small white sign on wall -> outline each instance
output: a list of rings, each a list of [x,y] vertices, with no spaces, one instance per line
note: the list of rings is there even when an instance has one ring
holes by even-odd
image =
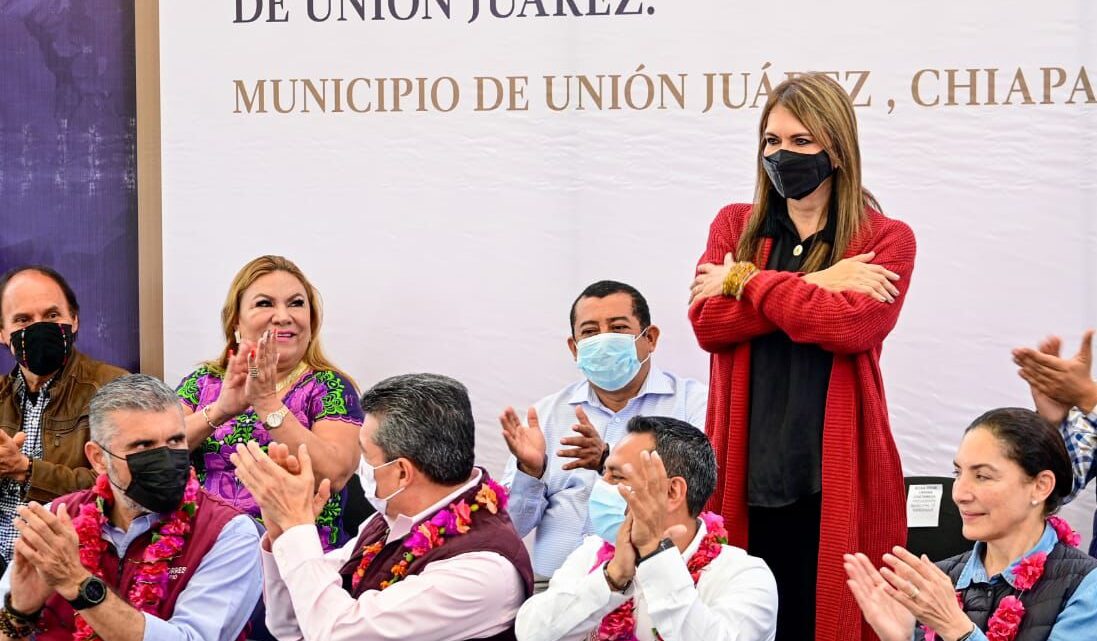
[[[920,485],[911,485],[908,492],[907,503],[907,520],[909,528],[923,527],[928,528],[938,527],[939,523],[940,509],[943,492],[943,484],[922,484]]]

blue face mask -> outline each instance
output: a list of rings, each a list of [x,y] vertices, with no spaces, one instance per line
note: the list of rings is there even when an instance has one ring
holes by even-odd
[[[611,332],[602,333],[579,341],[577,345],[577,365],[587,379],[598,388],[608,391],[617,391],[628,385],[639,372],[644,362],[638,360],[635,343],[648,329],[635,336]]]
[[[624,521],[628,502],[620,494],[617,487],[599,478],[595,483],[590,494],[588,506],[588,514],[595,534],[599,536],[609,543],[615,543],[620,528]]]

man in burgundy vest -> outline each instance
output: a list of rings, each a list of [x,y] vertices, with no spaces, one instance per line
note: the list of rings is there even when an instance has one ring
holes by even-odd
[[[240,479],[259,503],[268,532],[261,543],[268,628],[280,640],[339,641],[404,638],[419,641],[455,641],[469,639],[514,639],[514,617],[533,587],[530,559],[507,514],[505,490],[474,464],[474,421],[466,388],[454,379],[426,373],[387,378],[365,393],[361,404],[366,417],[359,436],[362,459],[358,472],[366,498],[378,511],[361,526],[357,540],[325,555],[315,535],[314,518],[331,491],[329,480],[315,481],[306,445],[293,457],[284,446],[273,444],[267,454],[254,444],[240,445],[233,458]]]
[[[20,509],[13,562],[0,582],[5,604],[0,613],[0,639],[22,639],[34,634],[35,640],[103,638],[112,641],[185,641],[191,639],[226,641],[242,639],[246,621],[260,597],[258,530],[250,518],[202,490],[190,469],[182,412],[173,390],[152,376],[129,375],[104,385],[90,401],[90,438],[84,451],[98,477],[92,489],[61,496],[46,507],[34,502]]]

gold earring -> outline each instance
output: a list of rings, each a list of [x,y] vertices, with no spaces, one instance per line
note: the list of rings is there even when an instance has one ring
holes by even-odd
[[[239,331],[240,330],[235,330],[234,333],[234,337],[237,344],[241,343],[242,339],[241,335]]]

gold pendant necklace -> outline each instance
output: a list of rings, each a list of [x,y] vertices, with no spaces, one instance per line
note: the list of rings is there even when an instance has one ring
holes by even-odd
[[[276,384],[276,392],[280,392],[289,385],[295,382],[304,372],[307,368],[307,365],[302,361],[292,372]]]

